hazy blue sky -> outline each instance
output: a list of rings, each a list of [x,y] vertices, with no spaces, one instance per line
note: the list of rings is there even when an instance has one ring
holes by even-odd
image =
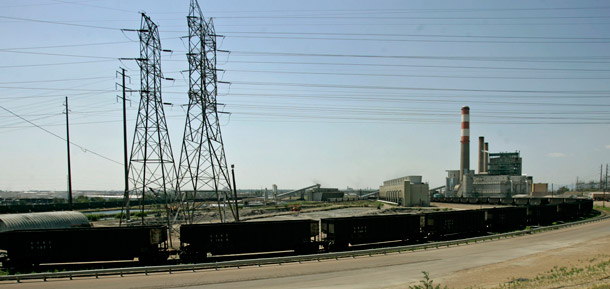
[[[477,169],[477,136],[485,136],[492,152],[520,150],[523,158],[523,173],[533,176],[536,183],[573,184],[577,177],[587,180],[599,180],[599,165],[610,161],[610,3],[606,1],[388,1],[286,1],[201,1],[204,16],[214,18],[219,49],[231,51],[218,53],[219,79],[232,84],[219,84],[219,103],[223,103],[222,128],[228,164],[235,164],[238,188],[262,188],[277,184],[280,189],[304,187],[316,182],[326,187],[377,188],[384,180],[409,175],[420,175],[432,186],[443,185],[446,172],[459,166],[460,108],[467,104],[471,109],[471,169]],[[186,48],[188,1],[61,0],[1,0],[0,11],[0,190],[66,189],[67,170],[65,142],[9,113],[8,110],[58,135],[65,136],[64,96],[70,97],[71,140],[85,149],[72,146],[73,189],[121,190],[123,185],[121,104],[117,100],[115,71],[120,67],[128,68],[132,89],[139,89],[139,73],[136,62],[117,59],[140,56],[136,33],[121,32],[121,28],[138,29],[142,10],[158,24],[163,48],[174,52],[162,54],[164,75],[176,80],[163,82],[163,101],[175,104],[166,108],[174,155],[179,158],[187,99]],[[129,140],[131,145],[139,97],[134,92],[128,114]]]

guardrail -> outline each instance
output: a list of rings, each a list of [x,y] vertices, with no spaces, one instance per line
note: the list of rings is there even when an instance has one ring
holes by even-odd
[[[296,262],[300,263],[306,261],[319,261],[327,259],[352,258],[360,256],[369,256],[383,254],[409,252],[419,250],[426,250],[432,248],[448,247],[455,245],[475,243],[498,239],[502,239],[541,232],[559,229],[604,220],[610,217],[604,215],[601,217],[562,224],[492,235],[455,240],[411,245],[392,247],[336,252],[305,255],[241,260],[226,261],[210,263],[191,264],[169,265],[105,269],[72,271],[40,273],[8,275],[0,276],[0,281],[7,281],[14,280],[18,282],[22,280],[41,279],[47,282],[47,279],[64,278],[68,278],[71,280],[75,277],[97,277],[111,275],[115,275],[142,274],[165,272],[171,274],[178,271],[217,270],[221,268],[251,266],[260,266],[270,264],[294,263]]]

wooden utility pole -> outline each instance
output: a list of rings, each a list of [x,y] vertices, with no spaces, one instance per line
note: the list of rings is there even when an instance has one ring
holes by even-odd
[[[123,112],[123,131],[124,153],[124,204],[126,212],[125,213],[125,220],[128,222],[130,219],[130,210],[129,187],[129,182],[128,178],[129,170],[128,156],[127,135],[126,109],[126,95],[127,91],[126,82],[126,69],[121,68],[121,72],[118,73],[122,76],[122,84],[120,85],[122,89],[122,98]],[[121,216],[119,225],[121,225],[123,219]]]
[[[238,201],[237,192],[235,178],[234,168],[234,164],[231,165],[232,178],[234,194],[235,210],[235,221],[237,222],[241,221],[239,220]]]
[[[73,210],[73,199],[72,195],[71,174],[71,170],[70,151],[70,147],[69,126],[69,113],[68,98],[66,95],[65,99],[66,115],[66,125],[67,147],[67,152],[68,174],[68,190],[69,206],[70,210]]]
[[[603,181],[602,177],[603,169],[603,164],[600,164],[600,178],[599,187],[599,191],[602,191],[603,189]],[[605,199],[605,194],[604,192],[603,198]],[[604,199],[603,202],[605,202]],[[594,199],[595,201],[595,196]],[[604,204],[605,206],[605,203]]]
[[[604,209],[606,206],[606,187],[608,187],[608,164],[606,164],[606,178],[604,182],[604,199],[603,203],[604,205]]]
[[[601,193],[602,189],[602,173],[604,170],[604,165],[602,164],[603,165],[599,165],[599,190]]]

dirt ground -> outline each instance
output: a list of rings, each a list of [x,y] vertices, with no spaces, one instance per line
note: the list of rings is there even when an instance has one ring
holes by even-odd
[[[490,266],[480,267],[460,271],[436,281],[449,288],[610,288],[610,236],[576,244],[563,248],[532,255],[494,264]]]
[[[502,288],[501,284],[509,288],[591,288],[603,284],[610,284],[610,271],[601,274],[587,273],[578,274],[569,272],[562,275],[566,278],[554,277],[553,273],[561,276],[561,267],[565,267],[567,271],[579,271],[574,269],[592,266],[601,262],[606,262],[610,260],[610,236],[606,238],[579,244],[569,247],[515,259],[489,266],[474,268],[458,272],[437,281],[450,288]],[[515,283],[514,280],[521,280],[526,282]],[[535,277],[545,277],[538,280]]]

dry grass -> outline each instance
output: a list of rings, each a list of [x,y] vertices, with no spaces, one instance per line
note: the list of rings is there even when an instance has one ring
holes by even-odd
[[[587,288],[610,289],[610,255],[598,255],[597,257],[586,260],[580,260],[580,266],[564,267],[556,266],[552,269],[531,279],[514,278],[507,282],[496,287],[501,289],[510,288],[560,288],[564,287],[577,288]]]

